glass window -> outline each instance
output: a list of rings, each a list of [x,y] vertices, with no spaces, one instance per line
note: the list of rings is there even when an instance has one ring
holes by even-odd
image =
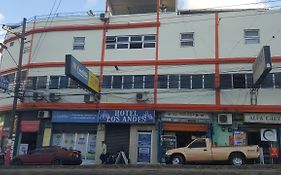
[[[144,80],[143,79],[143,75],[137,75],[135,76],[134,77],[134,88],[136,89],[140,88],[138,89],[143,89],[143,84]]]
[[[59,86],[59,76],[50,76],[49,90],[50,89],[57,89]]]
[[[45,89],[46,88],[47,80],[47,76],[39,76],[37,79],[37,88],[40,89]]]
[[[128,49],[128,44],[117,44],[117,49]]]
[[[142,36],[131,36],[131,41],[140,41],[141,43],[142,39]]]
[[[205,74],[204,77],[204,88],[207,89],[212,89],[216,86],[214,85],[215,79],[214,74]]]
[[[116,36],[107,36],[106,39],[106,43],[116,43]]]
[[[246,83],[245,74],[233,74],[233,88],[244,88],[246,87]]]
[[[85,42],[85,37],[74,37],[73,48],[73,50],[84,50]]]
[[[246,29],[245,28],[244,33],[245,44],[256,44],[260,43],[259,29]]]
[[[10,47],[14,46],[14,41],[12,42],[10,42]]]
[[[194,141],[193,143],[189,145],[189,148],[206,148],[206,141],[201,139]]]
[[[232,87],[232,78],[231,74],[221,74],[220,77],[220,81],[221,79],[220,84],[221,89],[231,89]]]
[[[174,89],[172,88],[178,89],[179,87],[179,75],[169,75],[169,88]]]
[[[277,72],[279,73],[275,73],[275,87],[277,88],[281,88],[281,72]]]
[[[69,88],[78,88],[78,83],[72,79],[70,79],[70,83]]]
[[[105,88],[111,89],[109,88],[111,88],[112,76],[110,75],[107,75],[103,76],[103,83],[102,87]]]
[[[122,76],[113,76],[113,82],[112,87],[115,89],[121,89],[122,87]]]
[[[263,80],[261,84],[261,88],[273,88],[273,74],[269,73],[271,74],[268,74],[264,80]]]
[[[190,89],[191,87],[191,82],[190,84],[191,76],[189,75],[180,75],[180,86],[181,88]]]
[[[154,88],[154,75],[145,75],[145,88],[150,89]]]
[[[180,39],[181,47],[185,47],[189,46],[193,47],[194,45],[194,32],[190,32],[186,33],[181,33],[180,35]]]
[[[11,73],[13,74],[9,74],[4,77],[8,80],[9,84],[13,84],[15,80],[15,73]]]
[[[142,49],[142,42],[131,42],[130,45],[130,49]]]
[[[115,49],[115,44],[106,44],[106,49]]]
[[[129,41],[129,37],[127,36],[118,36],[117,38],[117,42],[128,42]]]
[[[133,81],[133,76],[129,75],[125,75],[123,78],[123,89],[132,89]]]
[[[60,81],[59,88],[68,88],[68,86],[69,78],[66,76],[60,76]]]
[[[27,88],[27,89],[31,89],[35,90],[36,89],[37,77],[28,77],[27,81],[28,79]]]
[[[168,86],[168,76],[166,75],[159,75],[158,78],[158,88],[162,89],[166,89]]]
[[[203,87],[203,83],[202,78],[204,76],[200,75],[192,75],[192,89],[199,89]]]
[[[23,82],[25,79],[27,75],[27,71],[22,71],[21,73],[21,77],[20,81]]]
[[[144,35],[144,41],[154,41],[155,43],[156,39],[156,35]]]
[[[144,48],[155,48],[155,43],[144,43]]]
[[[253,74],[246,74],[246,80],[247,78],[246,84],[247,82],[247,88],[252,88],[253,86]]]

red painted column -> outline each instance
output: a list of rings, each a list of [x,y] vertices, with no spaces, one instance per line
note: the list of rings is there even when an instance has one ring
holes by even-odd
[[[218,13],[215,13],[215,81],[216,97],[216,105],[220,105],[220,77],[219,60],[220,62],[219,57],[219,22]]]

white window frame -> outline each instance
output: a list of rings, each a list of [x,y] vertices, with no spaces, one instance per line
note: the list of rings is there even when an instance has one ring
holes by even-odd
[[[260,42],[260,30],[258,29],[245,29],[244,32],[244,38],[245,44],[259,44]],[[248,33],[247,32],[257,32],[257,36],[249,36],[245,35]],[[254,41],[256,42],[253,42]]]
[[[187,32],[183,33],[180,33],[180,46],[183,47],[194,47],[194,32]],[[192,35],[192,38],[183,38],[183,35]],[[190,45],[184,45],[181,43],[193,43]]]
[[[85,43],[86,37],[73,37],[73,50],[85,50]],[[76,41],[79,40],[81,41]]]

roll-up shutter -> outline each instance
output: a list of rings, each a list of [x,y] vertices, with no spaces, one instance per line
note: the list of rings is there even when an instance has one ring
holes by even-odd
[[[121,150],[123,150],[128,157],[129,150],[130,132],[130,125],[107,125],[106,128],[106,139],[107,149],[109,154],[115,154]]]
[[[76,133],[74,132],[80,133],[84,132],[95,133],[97,132],[97,125],[95,124],[84,124],[64,123],[53,123],[53,127],[52,125],[53,131],[55,133]]]

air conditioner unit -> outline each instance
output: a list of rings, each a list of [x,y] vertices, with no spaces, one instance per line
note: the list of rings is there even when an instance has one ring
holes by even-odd
[[[53,102],[58,101],[61,99],[60,95],[56,93],[50,93],[49,96],[49,101]]]
[[[38,111],[37,119],[38,118],[44,118],[42,119],[46,118],[49,118],[50,117],[49,112],[50,111]]]
[[[218,124],[223,125],[232,125],[232,114],[219,114],[218,117]]]
[[[33,96],[32,97],[34,101],[40,101],[44,99],[44,94],[40,92],[33,92]]]
[[[84,102],[87,103],[94,103],[99,101],[101,97],[99,93],[95,93],[97,94],[88,94],[84,95]]]
[[[148,100],[148,96],[147,93],[142,92],[138,92],[137,94],[136,92],[136,101],[139,102],[144,102]]]

